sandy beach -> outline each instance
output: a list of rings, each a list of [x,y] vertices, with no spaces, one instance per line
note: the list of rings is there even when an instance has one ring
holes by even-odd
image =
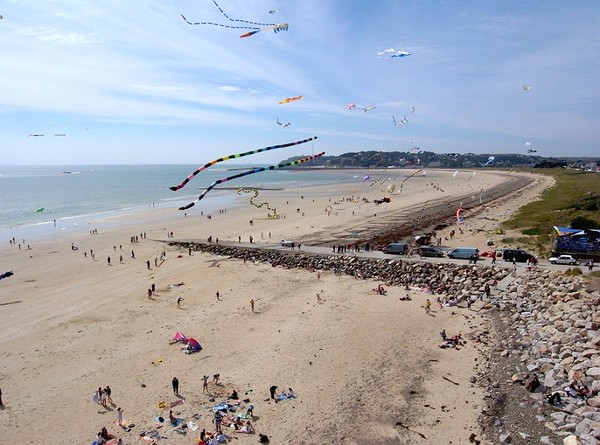
[[[386,296],[373,293],[376,282],[302,270],[289,270],[175,248],[166,242],[208,239],[247,246],[272,247],[284,239],[314,246],[357,242],[400,221],[412,220],[418,229],[420,216],[431,206],[457,201],[474,205],[464,212],[465,223],[453,239],[446,239],[455,225],[437,231],[445,246],[474,246],[484,251],[487,238],[500,242],[496,230],[504,219],[552,185],[551,177],[480,170],[474,177],[456,180],[451,171],[439,171],[434,175],[407,181],[392,194],[386,189],[391,182],[373,185],[364,182],[261,192],[256,202],[267,202],[282,217],[268,218],[268,209],[246,204],[201,215],[196,207],[185,214],[171,209],[149,209],[114,228],[44,239],[31,244],[31,250],[1,241],[2,265],[15,275],[0,281],[0,356],[2,360],[0,379],[4,408],[0,410],[0,445],[33,443],[44,440],[50,443],[91,443],[103,426],[126,444],[144,443],[139,434],[156,430],[162,438],[156,443],[193,444],[202,429],[214,431],[212,408],[234,391],[255,405],[253,422],[256,432],[269,435],[271,443],[312,444],[322,443],[371,444],[467,443],[470,434],[480,434],[477,419],[483,405],[481,388],[469,381],[479,367],[482,344],[470,340],[489,327],[482,313],[455,308],[424,310],[425,294],[411,289],[412,301],[399,301],[407,292],[401,288],[390,287]],[[481,189],[489,190],[521,176],[534,181],[505,196],[477,207]],[[197,339],[204,349],[192,355],[183,354],[180,344],[168,344],[177,330]],[[170,403],[175,416],[200,427],[184,435],[155,418],[168,416]],[[450,335],[461,333],[467,343],[458,349],[438,348],[442,328]],[[91,401],[95,390],[110,385],[114,404],[104,407]],[[223,429],[234,443],[258,443],[258,434],[241,434],[228,427]],[[297,397],[274,403],[268,389],[275,384],[279,393],[293,391]],[[116,424],[118,406],[123,408],[125,423],[135,425],[126,431]],[[173,376],[180,380],[179,397],[172,393]],[[372,201],[389,195],[392,202],[376,205]],[[208,393],[203,393],[202,376],[209,376]],[[147,296],[152,283],[157,287],[153,296]],[[218,384],[212,383],[213,374],[221,374]]]

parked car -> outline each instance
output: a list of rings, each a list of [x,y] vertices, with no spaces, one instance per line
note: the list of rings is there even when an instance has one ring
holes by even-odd
[[[444,252],[440,249],[436,247],[432,246],[421,246],[419,249],[419,255],[425,257],[443,257],[445,256]]]
[[[453,249],[448,252],[448,257],[455,259],[471,259],[473,255],[479,258],[479,249],[472,247],[459,247]]]
[[[406,243],[399,242],[397,243],[391,243],[385,246],[382,250],[385,254],[400,254],[404,255],[407,253],[408,249],[408,244]]]
[[[528,252],[520,249],[503,249],[503,255],[504,261],[510,262],[510,261],[521,262],[526,262],[531,259],[535,259],[535,256]]]
[[[281,242],[281,246],[284,247],[294,247],[295,245],[296,244],[292,241],[286,240],[282,240]]]
[[[552,264],[561,264],[574,265],[578,264],[578,260],[571,255],[561,255],[557,257],[553,257],[549,258],[549,262]]]

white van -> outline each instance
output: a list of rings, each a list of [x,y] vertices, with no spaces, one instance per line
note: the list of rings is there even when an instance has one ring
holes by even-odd
[[[479,258],[479,249],[471,247],[459,247],[453,249],[448,252],[448,257],[456,259],[471,259],[472,254],[476,254],[477,258]]]

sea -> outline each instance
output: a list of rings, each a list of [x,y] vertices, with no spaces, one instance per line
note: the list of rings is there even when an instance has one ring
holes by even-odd
[[[169,186],[177,185],[199,166],[188,165],[137,165],[41,166],[0,166],[0,242],[14,238],[20,241],[39,237],[64,235],[78,231],[88,231],[92,228],[101,228],[125,223],[112,216],[123,216],[137,213],[147,215],[147,210],[153,208],[176,209],[195,200],[209,185],[218,180],[263,165],[246,165],[236,164],[226,168],[212,167],[200,173],[183,188],[175,192],[169,190]],[[239,187],[262,189],[287,189],[313,185],[322,185],[361,180],[356,171],[311,169],[284,169],[263,172],[243,177],[218,185],[188,212],[208,212],[237,205],[249,197],[236,194]]]

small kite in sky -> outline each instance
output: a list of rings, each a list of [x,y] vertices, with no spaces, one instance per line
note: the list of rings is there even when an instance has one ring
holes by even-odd
[[[190,22],[182,13],[181,16],[189,25],[210,25],[233,29],[250,29],[251,31],[240,36],[241,38],[253,35],[264,30],[272,30],[276,33],[282,31],[287,31],[289,27],[287,23],[280,24],[266,23],[261,23],[240,19],[233,19],[228,16],[218,4],[217,2],[213,0],[214,5],[217,7],[223,16],[232,22],[243,23],[247,25],[236,26],[206,21],[207,22]]]
[[[26,137],[42,137],[45,135],[43,134],[30,134]]]
[[[386,58],[397,58],[406,57],[411,55],[411,53],[403,51],[396,50],[393,48],[389,48],[382,51],[378,51],[378,53],[377,54],[379,58],[385,57]]]
[[[269,14],[276,14],[279,10],[278,8],[276,9],[269,10]]]
[[[353,110],[362,111],[365,113],[374,109],[375,109],[375,106],[369,105],[362,107],[363,106],[358,106],[352,102],[344,107],[347,110]]]
[[[528,153],[536,153],[537,151],[538,150],[532,149],[528,149]]]
[[[305,97],[301,95],[300,96],[290,97],[284,99],[280,101],[279,100],[279,104],[286,104],[295,101],[301,100]]]
[[[284,123],[280,121],[278,117],[277,118],[276,124],[277,123],[279,125],[284,127],[285,128],[289,128],[287,127],[291,126],[291,123],[290,122]]]
[[[326,152],[322,152],[315,155],[310,156],[294,161],[272,165],[267,167],[255,168],[248,171],[220,179],[214,182],[202,192],[196,200],[185,206],[179,208],[179,210],[186,210],[194,206],[196,202],[198,202],[204,198],[208,192],[209,192],[218,185],[225,182],[249,175],[258,173],[292,166],[307,162],[323,156]]]
[[[250,155],[281,148],[286,148],[291,146],[303,144],[317,139],[316,136],[307,139],[284,144],[276,145],[262,148],[241,153],[233,154],[213,160],[205,164],[186,177],[181,183],[176,186],[169,187],[169,190],[176,191],[182,188],[192,179],[198,174],[210,167],[218,163],[233,159],[244,157]]]
[[[527,85],[523,85],[522,87],[524,91],[529,91],[533,88],[531,86]]]
[[[525,146],[529,146],[532,144],[529,142],[525,142]]]
[[[396,121],[395,117],[393,116],[392,115],[393,122],[395,126],[403,126],[407,124],[409,122],[408,121],[407,117],[415,112],[415,107],[412,107],[412,111],[404,115],[404,116],[400,121]]]

